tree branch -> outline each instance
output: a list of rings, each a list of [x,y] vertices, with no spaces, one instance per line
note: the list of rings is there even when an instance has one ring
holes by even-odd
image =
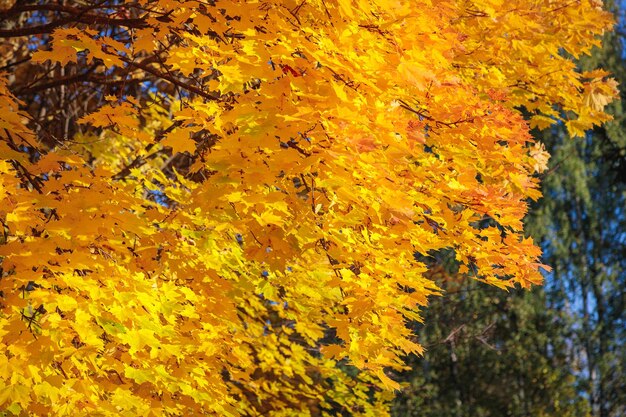
[[[130,66],[140,69],[175,85],[209,100],[217,100],[220,98],[218,95],[210,94],[198,87],[190,85],[178,79],[171,75],[162,72],[145,64],[144,61],[140,62],[136,62],[124,56],[119,56],[119,58]]]
[[[54,29],[70,23],[99,24],[118,26],[122,26],[132,28],[143,28],[148,27],[145,17],[137,18],[113,18],[108,15],[100,14],[86,13],[91,9],[87,8],[83,9],[60,5],[27,5],[19,7],[15,7],[3,13],[0,13],[0,20],[4,20],[9,16],[18,13],[33,11],[41,11],[45,10],[58,11],[70,14],[71,15],[42,25],[10,29],[0,30],[0,38],[9,38],[51,33]]]

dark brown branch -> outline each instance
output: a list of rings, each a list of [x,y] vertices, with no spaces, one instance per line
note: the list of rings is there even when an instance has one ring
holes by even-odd
[[[27,12],[37,12],[50,11],[65,12],[75,14],[97,9],[101,7],[100,5],[92,5],[83,9],[79,9],[74,7],[60,4],[22,4],[16,3],[13,7],[0,13],[0,17],[6,18],[10,16]],[[101,6],[109,9],[120,7],[129,7],[126,5],[121,4],[119,5],[111,5]]]
[[[28,182],[39,194],[43,194],[41,180],[32,174],[25,168],[23,164],[16,160],[10,160],[13,166],[16,171],[21,171],[23,175]]]
[[[451,128],[455,127],[459,124],[464,123],[470,123],[475,120],[472,118],[460,119],[455,121],[449,122],[444,122],[433,118],[425,113],[425,111],[417,110],[408,105],[407,103],[402,100],[398,100],[400,104],[400,107],[413,113],[417,115],[423,119],[427,120],[433,123],[437,126],[443,126]]]
[[[132,162],[126,166],[119,172],[111,177],[115,180],[120,180],[126,178],[130,174],[132,169],[140,167],[144,165],[148,161],[155,158],[162,150],[157,150],[151,154],[144,156],[138,155]],[[163,130],[158,134],[153,142],[149,144],[145,147],[145,151],[149,152],[155,144],[161,141],[165,136],[183,123],[180,119],[172,123],[168,128]]]
[[[58,77],[47,82],[39,84],[28,86],[18,90],[16,94],[26,94],[36,92],[63,85],[66,85],[86,80],[95,69],[96,69],[97,65],[93,65],[83,73],[70,75],[63,77]]]
[[[73,21],[73,19],[65,18],[46,24],[37,26],[27,27],[5,30],[0,30],[0,38],[8,38],[28,36],[34,35],[51,33],[55,29]]]
[[[127,84],[132,84],[145,81],[145,80],[134,78],[129,79],[127,78],[112,78],[98,75],[91,73],[83,73],[54,79],[47,82],[24,88],[16,92],[17,95],[31,94],[63,85],[67,86],[82,82],[86,82],[101,85],[111,85],[129,83]]]
[[[87,13],[89,9],[81,9],[68,6],[56,5],[48,5],[44,6],[24,6],[20,8],[14,8],[4,13],[0,13],[0,19],[6,19],[8,15],[22,12],[42,10],[52,10],[66,12],[72,15],[41,25],[11,29],[0,30],[0,38],[9,38],[35,35],[51,33],[55,29],[65,25],[73,23],[94,24],[100,24],[133,28],[144,28],[148,26],[145,18],[113,18],[103,14],[95,14]]]
[[[12,67],[20,65],[29,61],[30,61],[30,57],[26,57],[17,61],[11,62],[1,67],[0,68],[0,72],[3,71],[4,71]]]
[[[218,100],[220,96],[208,93],[200,88],[186,83],[178,79],[171,75],[162,72],[145,64],[145,61],[139,62],[135,62],[128,58],[123,56],[118,56],[122,61],[126,62],[129,66],[137,68],[149,73],[157,77],[167,81],[190,92],[192,92],[200,96],[209,100]]]
[[[115,180],[120,180],[125,178],[130,174],[132,169],[138,168],[142,166],[147,162],[157,157],[163,150],[157,150],[151,154],[144,156],[137,156],[130,164],[125,167],[118,173],[111,177]]]

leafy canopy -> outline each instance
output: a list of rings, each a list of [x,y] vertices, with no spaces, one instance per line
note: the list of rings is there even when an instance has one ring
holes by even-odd
[[[22,1],[0,12],[0,36],[9,42],[15,61],[1,63],[8,71],[0,83],[0,216],[2,226],[0,300],[0,406],[14,414],[59,415],[329,415],[333,409],[352,415],[385,416],[391,389],[399,388],[389,372],[403,368],[402,355],[423,352],[405,324],[420,319],[419,310],[438,289],[420,258],[443,249],[453,250],[463,274],[503,288],[541,283],[539,250],[521,229],[527,198],[539,198],[537,174],[546,168],[547,154],[528,132],[561,120],[574,137],[608,118],[602,111],[616,90],[603,71],[577,72],[571,58],[588,52],[612,22],[597,0],[437,0],[178,1],[170,0],[85,1],[76,6]],[[531,114],[530,125],[523,119],[520,108]]]

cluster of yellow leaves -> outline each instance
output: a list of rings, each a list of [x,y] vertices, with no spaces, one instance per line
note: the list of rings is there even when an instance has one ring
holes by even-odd
[[[402,368],[402,354],[423,352],[404,324],[420,318],[418,310],[438,290],[414,254],[426,256],[445,248],[454,249],[462,273],[504,288],[541,283],[539,250],[522,231],[527,198],[540,198],[535,173],[546,169],[547,154],[531,137],[518,108],[522,106],[532,113],[531,126],[544,126],[563,119],[574,136],[608,118],[603,112],[616,87],[601,71],[580,75],[567,57],[588,52],[611,21],[591,0],[439,0],[289,0],[208,2],[160,0],[157,7],[148,19],[151,28],[134,30],[135,44],[128,47],[88,30],[57,28],[50,50],[34,53],[33,60],[72,63],[79,52],[102,67],[131,64],[134,54],[156,52],[175,35],[184,39],[171,47],[165,62],[172,73],[212,76],[206,96],[170,101],[170,112],[159,111],[144,100],[110,98],[101,109],[79,121],[92,127],[85,144],[51,150],[34,163],[18,149],[35,141],[4,81],[0,82],[0,214],[5,236],[0,247],[0,407],[14,414],[57,415],[326,415],[334,408],[353,415],[385,416],[389,389],[399,388],[387,373]],[[134,168],[122,178],[115,173],[162,147],[197,156],[190,172],[204,176],[199,182],[177,172],[165,175],[163,155]],[[193,137],[203,131],[216,138],[208,146]],[[347,361],[360,370],[357,376],[336,365]]]

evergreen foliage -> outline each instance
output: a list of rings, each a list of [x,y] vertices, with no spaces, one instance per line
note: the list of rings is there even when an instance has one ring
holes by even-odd
[[[418,328],[427,352],[423,358],[413,358],[413,370],[403,376],[410,383],[393,405],[395,416],[458,416],[489,417],[512,416],[582,416],[617,417],[626,415],[626,316],[625,312],[626,262],[625,252],[626,234],[626,118],[621,101],[608,106],[615,120],[593,130],[582,139],[572,140],[562,124],[542,133],[536,132],[552,156],[548,169],[542,179],[544,197],[534,205],[526,221],[528,233],[541,239],[545,263],[555,268],[547,277],[545,286],[530,293],[515,291],[511,294],[503,294],[479,283],[461,282],[449,276],[441,278],[448,293],[447,298],[432,300],[423,325]],[[579,63],[582,70],[602,66],[614,74],[622,86],[626,85],[624,54],[623,6],[611,4],[620,24],[616,32],[605,35],[602,49],[594,49],[591,56],[582,58]]]

